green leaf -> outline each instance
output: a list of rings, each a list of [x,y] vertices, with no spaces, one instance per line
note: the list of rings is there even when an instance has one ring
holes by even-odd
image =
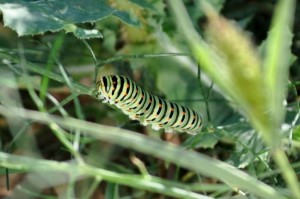
[[[115,10],[116,11],[112,14],[115,16],[119,18],[123,21],[131,25],[138,26],[140,25],[138,21],[135,19],[137,18],[135,18],[128,13],[123,11]]]
[[[292,133],[293,140],[300,141],[300,125],[298,125],[294,127],[293,130],[293,135]]]
[[[250,164],[251,164],[255,161],[263,160],[268,154],[264,145],[262,141],[257,135],[257,133],[252,130],[247,131],[243,129],[244,130],[240,130],[231,132],[226,130],[226,134],[228,135],[232,135],[232,139],[236,140],[236,144],[235,149],[231,154],[229,160],[228,158],[227,162],[233,164],[235,167],[240,168],[245,168]],[[262,153],[262,151],[266,151],[266,153]]]
[[[23,172],[23,170],[15,169],[8,169],[8,174],[24,173]],[[7,168],[2,167],[1,169],[0,167],[0,175],[6,175],[7,171]]]
[[[289,65],[292,58],[291,49],[292,39],[292,35],[291,31],[292,27],[295,4],[294,0],[283,0],[278,2],[275,12],[271,28],[269,32],[268,37],[266,43],[266,51],[264,63],[265,74],[266,78],[267,90],[269,93],[269,109],[273,118],[274,124],[278,128],[283,121],[285,109],[284,111],[283,100],[284,100],[287,87],[288,74],[289,70]]]
[[[110,199],[116,199],[120,198],[118,193],[119,191],[119,185],[114,183],[108,183],[106,189],[105,194],[105,198]]]
[[[214,148],[215,146],[222,137],[221,131],[217,130],[216,131],[212,133],[208,131],[203,131],[199,134],[195,135],[197,136],[189,137],[183,144],[183,146],[187,147],[189,146],[193,146],[193,148],[202,148],[206,149],[210,148]]]
[[[91,0],[83,1],[77,0],[61,1],[57,0],[49,1],[21,1],[15,0],[9,1],[0,0],[0,9],[3,14],[4,25],[9,27],[16,31],[19,36],[27,35],[40,34],[49,31],[53,32],[58,31],[64,28],[66,24],[70,24],[91,22],[95,22],[104,18],[112,15],[117,17],[128,24],[135,25],[139,24],[136,20],[132,20],[128,13],[109,7],[104,0]],[[95,32],[98,30],[90,30],[84,31],[79,29],[75,29],[74,34],[81,38],[87,38],[98,37],[102,34]]]
[[[154,6],[153,5],[153,4],[146,2],[148,1],[142,0],[128,0],[131,1],[133,3],[134,3],[140,6],[141,7],[152,10],[156,10]]]

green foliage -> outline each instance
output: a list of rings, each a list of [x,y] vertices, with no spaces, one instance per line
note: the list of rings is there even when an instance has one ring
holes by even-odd
[[[290,165],[280,145],[280,137],[279,130],[283,121],[285,108],[282,103],[284,98],[288,76],[288,64],[291,56],[290,47],[292,38],[290,32],[291,27],[293,20],[295,1],[280,1],[275,12],[272,26],[267,41],[267,52],[264,57],[265,65],[263,68],[257,55],[244,33],[228,21],[217,14],[211,5],[202,0],[203,9],[208,18],[207,38],[208,44],[197,34],[188,18],[187,13],[182,12],[183,6],[181,3],[171,3],[172,8],[177,18],[179,27],[182,27],[186,38],[202,66],[212,78],[242,110],[251,122],[274,152],[274,159],[279,167],[284,171],[283,175],[295,198],[299,198],[300,194],[299,185],[296,178],[296,175]]]
[[[54,1],[45,0],[35,1],[0,1],[4,27],[0,27],[0,165],[1,185],[7,185],[13,198],[106,198],[154,198],[163,197],[186,198],[275,198],[300,198],[298,181],[300,140],[298,92],[299,88],[299,37],[291,31],[294,23],[295,32],[299,31],[299,13],[294,14],[297,5],[291,0],[280,0],[276,5],[271,1],[237,1],[229,0],[199,1],[124,0]],[[131,121],[119,111],[98,101],[95,97],[94,83],[99,75],[116,74],[128,76],[147,91],[188,107],[202,114],[204,121],[202,132],[193,136],[184,134],[157,132]],[[261,16],[272,16],[270,31],[268,21],[261,20]],[[7,196],[6,189],[0,189],[0,195]]]

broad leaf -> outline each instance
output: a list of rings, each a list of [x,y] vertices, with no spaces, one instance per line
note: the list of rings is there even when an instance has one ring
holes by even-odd
[[[10,1],[0,0],[0,9],[3,14],[4,25],[9,27],[16,31],[19,36],[39,34],[49,31],[53,32],[61,30],[71,26],[75,26],[76,23],[95,22],[109,16],[115,16],[122,20],[122,21],[132,25],[138,25],[139,23],[131,18],[127,12],[120,11],[110,7],[106,4],[104,0],[89,0],[83,1],[77,0],[61,1],[57,0],[49,1],[45,0],[37,1],[26,1],[14,0]],[[78,37],[83,38],[102,37],[102,34],[97,30],[85,30],[74,28],[72,32]],[[70,32],[70,29],[66,30]]]

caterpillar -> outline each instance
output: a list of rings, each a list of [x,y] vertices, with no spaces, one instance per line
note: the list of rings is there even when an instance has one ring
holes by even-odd
[[[158,97],[147,92],[125,76],[115,75],[109,75],[107,76],[102,76],[96,84],[96,96],[104,103],[108,103],[114,105],[118,108],[131,119],[140,121],[141,124],[145,126],[150,124],[154,130],[158,130],[162,128],[168,131],[172,131],[186,132],[192,134],[194,134],[200,131],[202,126],[202,116],[194,111],[194,110]]]

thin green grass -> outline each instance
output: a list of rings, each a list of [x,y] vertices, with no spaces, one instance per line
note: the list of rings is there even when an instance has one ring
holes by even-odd
[[[120,145],[126,148],[130,148],[143,153],[153,156],[158,157],[186,168],[191,169],[202,174],[226,181],[233,185],[239,189],[246,190],[263,198],[285,198],[269,186],[244,173],[228,164],[210,158],[192,151],[186,151],[184,148],[177,146],[139,134],[122,129],[105,126],[72,118],[61,118],[43,113],[33,111],[17,110],[0,106],[0,112],[5,115],[9,116],[9,114],[15,115],[14,111],[18,111],[19,116],[52,125],[54,123],[65,128],[76,128],[97,139],[103,140]],[[114,178],[113,176],[119,174],[112,172],[107,176],[102,175],[109,171],[102,172],[104,173],[99,174],[103,179],[114,182],[133,186],[149,190],[150,186],[152,191],[161,191],[161,189],[154,189],[151,185],[151,181],[147,183],[147,178],[152,179],[152,176],[139,176],[146,181],[138,185],[137,185],[131,181],[137,181],[137,179],[129,177],[125,179]],[[44,160],[35,160],[42,162],[41,165],[37,164],[35,169],[58,169],[57,166],[62,164],[64,169],[68,169],[67,163],[61,163],[55,162],[58,165],[53,168],[54,162],[48,162]],[[31,162],[28,160],[23,162],[14,156],[13,160],[17,161],[19,166],[20,167],[28,169],[29,165],[24,164],[24,162]],[[8,160],[1,165],[8,167],[8,164],[14,165],[9,160],[9,155],[4,153],[2,154],[3,160]],[[83,162],[83,166],[75,165],[74,168],[81,167],[84,171],[87,166],[90,170],[90,166],[86,165]],[[167,189],[165,193],[171,194]],[[182,197],[182,195],[180,194],[175,197]],[[76,170],[76,175],[80,172]],[[89,174],[93,173],[92,170]],[[182,157],[179,159],[176,157]]]

